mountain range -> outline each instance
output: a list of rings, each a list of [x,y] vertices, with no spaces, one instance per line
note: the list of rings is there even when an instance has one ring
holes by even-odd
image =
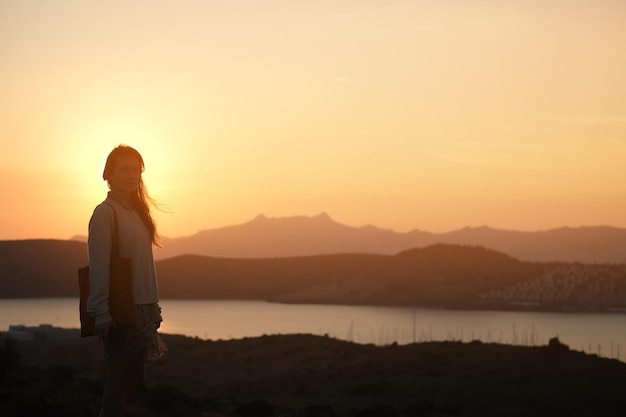
[[[301,216],[273,218],[260,215],[247,223],[202,231],[190,236],[170,239],[164,237],[163,248],[155,249],[155,258],[162,259],[189,254],[206,256],[236,258],[257,258],[303,256],[342,253],[363,253],[392,255],[411,248],[428,246],[439,243],[480,246],[504,253],[520,260],[547,262],[553,261],[597,263],[626,263],[626,229],[604,226],[570,228],[564,227],[543,231],[529,232],[494,229],[489,227],[469,227],[445,233],[432,233],[418,230],[402,233],[373,226],[351,227],[335,222],[326,212],[312,217]]]
[[[622,306],[626,301],[626,283],[626,230],[609,227],[560,228],[541,232],[510,231],[479,227],[438,234],[419,231],[400,233],[371,226],[351,227],[336,222],[323,213],[313,217],[271,218],[260,216],[244,224],[203,231],[188,237],[164,240],[163,248],[154,250],[161,296],[165,298],[258,299],[285,302],[307,302],[349,304],[403,304],[410,303],[452,305],[466,304],[485,297],[502,301],[510,293],[529,301],[533,296],[527,288],[537,288],[542,297],[554,297],[553,286],[556,278],[564,286],[559,291],[578,303],[578,293],[591,294],[590,285],[596,283],[608,287],[584,302],[610,306]],[[87,246],[83,239],[66,240],[42,240],[0,241],[0,298],[49,297],[77,297],[76,269],[87,264]]]

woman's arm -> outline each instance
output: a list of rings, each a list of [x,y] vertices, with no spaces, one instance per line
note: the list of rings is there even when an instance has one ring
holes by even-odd
[[[89,297],[87,301],[87,311],[95,320],[96,327],[112,320],[109,310],[109,288],[110,266],[112,239],[112,229],[114,220],[112,209],[108,204],[100,204],[94,211],[89,223],[88,246],[90,273],[89,275],[90,287]]]

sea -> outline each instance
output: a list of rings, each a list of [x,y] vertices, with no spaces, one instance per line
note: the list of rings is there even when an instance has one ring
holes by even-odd
[[[177,334],[209,340],[226,340],[277,334],[305,334],[322,335],[363,344],[383,345],[435,341],[476,341],[527,346],[543,346],[555,337],[572,349],[626,362],[626,313],[566,313],[544,312],[452,310],[428,308],[298,304],[284,304],[256,301],[226,300],[161,300],[163,322],[160,331],[164,333]],[[46,324],[69,329],[79,327],[78,300],[73,298],[53,298],[49,299],[0,299],[0,332],[8,330],[10,325],[36,326]]]

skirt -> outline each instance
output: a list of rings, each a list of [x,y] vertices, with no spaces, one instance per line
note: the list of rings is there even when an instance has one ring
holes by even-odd
[[[167,351],[167,347],[161,338],[157,331],[162,321],[161,313],[161,309],[157,303],[153,304],[143,304],[135,305],[135,309],[136,325],[127,327],[111,327],[108,340],[104,345],[104,355],[106,359],[133,353],[144,352],[146,362],[155,362],[162,358]]]

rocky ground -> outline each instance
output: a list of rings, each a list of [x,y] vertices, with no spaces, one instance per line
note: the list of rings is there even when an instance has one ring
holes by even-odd
[[[554,339],[549,346],[523,347],[481,343],[437,342],[385,346],[361,345],[321,336],[303,335],[280,335],[225,341],[207,341],[175,335],[163,335],[170,351],[160,363],[146,365],[147,387],[128,412],[131,417],[161,416],[262,417],[287,416],[365,417],[370,416],[436,417],[451,416],[569,416],[626,416],[626,363],[573,351]],[[91,338],[82,340],[18,342],[14,345],[0,342],[0,415],[96,416],[102,384],[102,360],[98,342]]]

